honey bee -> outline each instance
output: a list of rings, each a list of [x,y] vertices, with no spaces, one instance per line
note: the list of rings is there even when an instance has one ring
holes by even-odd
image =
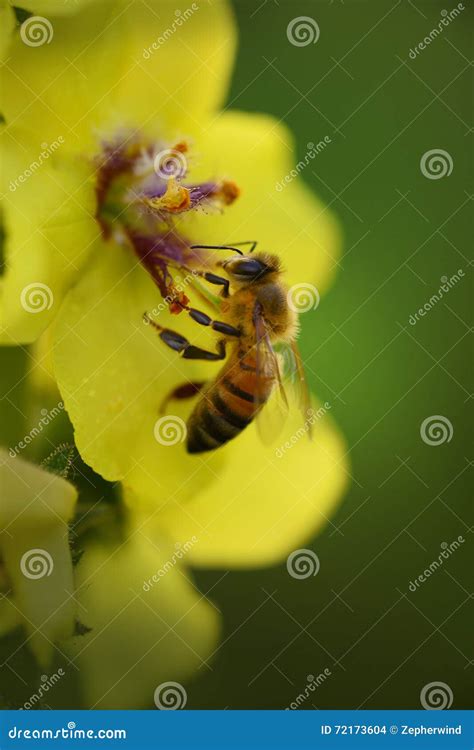
[[[202,271],[193,273],[210,283],[222,287],[219,309],[224,320],[214,320],[205,313],[184,303],[183,308],[193,320],[219,333],[215,352],[195,347],[181,334],[148,320],[159,332],[161,340],[185,359],[227,360],[214,379],[209,382],[188,383],[175,389],[165,400],[164,405],[172,398],[182,399],[201,393],[187,423],[186,449],[190,453],[200,453],[214,450],[235,438],[261,413],[274,391],[278,391],[275,408],[283,418],[289,407],[281,370],[281,355],[274,350],[275,345],[286,345],[299,393],[300,408],[305,416],[311,411],[301,358],[296,345],[298,330],[297,314],[288,303],[280,259],[275,255],[265,252],[253,253],[257,242],[218,246],[210,245],[194,245],[191,249],[232,250],[236,255],[217,263],[216,268],[222,269],[223,275]],[[244,254],[236,245],[251,245],[250,251]]]

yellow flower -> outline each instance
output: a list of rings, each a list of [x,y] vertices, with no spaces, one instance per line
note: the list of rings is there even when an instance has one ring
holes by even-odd
[[[46,666],[52,657],[55,643],[72,636],[76,610],[71,557],[68,538],[68,523],[73,517],[77,495],[75,488],[68,481],[0,449],[0,587],[1,634],[21,624],[27,635],[26,642],[42,665]]]
[[[192,6],[179,16],[170,2],[127,3],[99,1],[70,17],[49,14],[55,36],[38,48],[26,45],[18,32],[11,38],[1,86],[0,109],[5,119],[0,145],[5,164],[3,175],[6,271],[0,283],[1,341],[11,344],[35,341],[52,322],[54,373],[74,428],[76,445],[85,461],[107,480],[123,483],[130,521],[124,546],[92,545],[79,566],[78,600],[87,607],[94,630],[72,647],[86,678],[87,705],[102,707],[140,706],[145,697],[133,687],[150,653],[157,673],[157,615],[186,643],[163,662],[171,680],[189,672],[189,664],[207,658],[217,637],[216,616],[210,605],[195,596],[178,563],[148,592],[135,596],[143,582],[171,558],[174,541],[198,540],[186,550],[185,564],[211,566],[256,566],[277,563],[322,527],[340,499],[346,483],[345,449],[341,436],[327,414],[315,423],[313,443],[303,437],[284,450],[277,450],[299,432],[301,418],[295,413],[271,446],[262,446],[253,423],[234,442],[204,457],[188,455],[180,442],[157,439],[159,404],[175,385],[215,377],[219,365],[180,359],[143,321],[143,312],[157,310],[160,324],[180,331],[197,346],[214,350],[215,338],[180,311],[192,287],[185,275],[182,288],[170,276],[175,264],[210,268],[210,253],[191,250],[191,244],[220,244],[250,239],[282,257],[288,284],[311,281],[323,293],[330,282],[339,249],[339,233],[333,217],[297,178],[280,190],[275,187],[293,168],[293,142],[285,126],[268,116],[223,110],[237,37],[230,9],[225,0]],[[178,428],[190,413],[187,402],[169,406]],[[153,677],[143,678],[149,700]],[[162,309],[161,291],[171,309]]]
[[[175,545],[163,535],[150,536],[143,530],[130,536],[123,544],[109,543],[99,540],[89,545],[77,569],[77,594],[81,607],[80,614],[85,624],[92,627],[91,632],[65,644],[67,651],[80,670],[86,707],[101,709],[144,708],[153,705],[154,690],[165,681],[184,682],[200,667],[207,669],[208,659],[217,647],[220,628],[219,612],[194,587],[182,568],[187,548],[194,543],[192,539],[184,540],[181,546]]]

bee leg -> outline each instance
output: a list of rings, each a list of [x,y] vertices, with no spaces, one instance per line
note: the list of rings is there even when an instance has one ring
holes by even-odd
[[[214,330],[227,336],[240,337],[241,331],[237,328],[223,321],[214,320],[205,313],[195,308],[192,308],[188,306],[183,306],[183,309],[185,309],[193,320],[199,324],[205,326],[209,326]]]
[[[225,359],[226,355],[226,348],[225,341],[221,338],[217,343],[217,352],[212,352],[193,345],[183,336],[175,331],[161,326],[147,317],[148,324],[153,326],[159,332],[159,336],[164,343],[170,348],[178,352],[184,359],[193,359],[213,361]]]
[[[191,381],[178,386],[172,390],[170,392],[163,400],[160,405],[159,413],[161,414],[165,413],[169,401],[174,400],[182,400],[190,398],[199,393],[209,381]]]
[[[219,285],[223,287],[222,293],[222,297],[227,298],[229,295],[229,280],[223,277],[213,273],[207,272],[199,272],[198,275],[200,276],[211,284],[215,285]]]
[[[214,285],[223,286],[222,295],[226,299],[229,295],[229,289],[230,283],[229,279],[213,273],[202,270],[192,270],[184,266],[180,266],[183,270],[190,271],[193,275],[203,279],[209,283]]]

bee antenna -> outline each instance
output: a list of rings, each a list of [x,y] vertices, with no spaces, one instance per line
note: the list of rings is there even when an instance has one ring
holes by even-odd
[[[240,250],[235,247],[224,245],[192,245],[190,249],[203,249],[226,250],[230,250],[235,252],[241,255],[245,254]]]

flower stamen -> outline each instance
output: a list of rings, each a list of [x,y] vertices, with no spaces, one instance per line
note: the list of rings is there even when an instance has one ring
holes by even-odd
[[[173,213],[179,213],[188,210],[191,204],[191,195],[189,189],[179,184],[175,177],[170,177],[167,183],[164,195],[151,198],[145,197],[143,200],[148,207],[155,211],[165,211]]]
[[[210,266],[212,254],[208,251],[192,249],[193,242],[182,234],[176,223],[181,216],[190,211],[222,211],[236,200],[241,192],[235,182],[227,179],[191,184],[185,182],[188,170],[188,159],[184,157],[189,148],[185,141],[179,142],[171,148],[166,148],[161,144],[142,143],[137,137],[119,140],[115,144],[106,144],[99,162],[96,191],[98,204],[97,219],[101,226],[104,238],[120,235],[130,244],[141,263],[153,279],[173,315],[181,312],[189,302],[188,297],[176,289],[170,269],[183,266],[193,269]]]

